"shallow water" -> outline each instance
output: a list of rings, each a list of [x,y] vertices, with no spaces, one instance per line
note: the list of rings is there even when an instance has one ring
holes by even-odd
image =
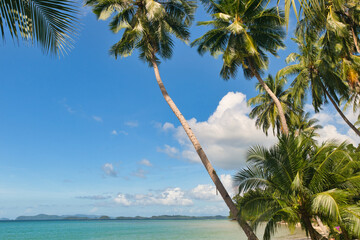
[[[136,240],[148,240],[153,239],[160,240],[175,239],[173,240],[182,239],[193,240],[202,239],[213,240],[217,239],[226,240],[246,240],[246,237],[236,222],[227,220],[129,220],[93,221],[18,221],[0,222],[0,239],[3,240],[87,240],[123,240],[127,239]],[[304,238],[305,234],[300,229],[296,229],[292,236],[286,227],[282,227],[273,239],[279,240]],[[260,240],[262,238],[262,231],[261,226],[257,234]]]

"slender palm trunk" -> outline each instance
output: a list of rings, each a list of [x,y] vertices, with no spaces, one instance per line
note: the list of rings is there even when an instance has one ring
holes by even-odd
[[[302,217],[302,220],[309,234],[311,239],[314,240],[327,239],[324,237],[315,230],[312,225],[311,221],[309,217],[306,213],[303,213],[301,217]]]
[[[209,161],[199,142],[188,124],[186,120],[170,97],[165,88],[160,76],[159,70],[157,64],[154,59],[152,62],[156,79],[161,91],[163,96],[170,107],[176,116],[179,120],[186,133],[193,145],[202,162],[209,174],[217,189],[221,195],[230,210],[232,216],[236,216],[239,223],[242,228],[247,236],[249,240],[258,240],[252,229],[245,220],[238,216],[238,210],[219,178],[216,172]]]
[[[255,69],[251,67],[251,70],[255,76],[266,92],[267,92],[274,102],[278,110],[278,113],[279,115],[282,128],[282,132],[286,135],[290,134],[289,133],[288,127],[286,121],[285,115],[283,109],[279,100],[276,96],[263,80],[259,74]]]
[[[343,113],[329,93],[323,84],[322,83],[322,87],[326,95],[329,99],[337,111],[343,119],[352,130],[360,137],[360,132],[348,119]]]
[[[358,44],[358,40],[355,32],[353,27],[351,27],[353,37],[354,41],[355,48],[358,54],[359,52],[360,54],[360,48]]]

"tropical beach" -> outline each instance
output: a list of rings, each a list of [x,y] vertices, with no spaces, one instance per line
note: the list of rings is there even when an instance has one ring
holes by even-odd
[[[272,239],[353,240],[360,238],[360,4],[359,0],[293,0],[275,1],[253,0],[85,0],[5,0],[0,3],[1,54],[0,67],[3,74],[0,87],[0,239],[229,239],[268,240]]]
[[[237,239],[241,240],[246,239],[246,235],[242,233],[237,223],[226,220],[156,220],[120,221],[115,220],[113,221],[56,221],[32,221],[16,223],[12,222],[2,223],[0,226],[0,235],[1,239],[12,239],[16,240],[31,239],[45,240],[50,238],[55,240],[66,239],[82,240],[85,239],[103,240],[108,239],[144,239],[148,240],[153,239],[209,239],[213,240],[218,239]],[[274,238],[278,240],[292,239],[304,239],[304,232],[297,228],[292,234],[285,226],[278,232]],[[263,232],[263,227],[260,227],[259,233]]]

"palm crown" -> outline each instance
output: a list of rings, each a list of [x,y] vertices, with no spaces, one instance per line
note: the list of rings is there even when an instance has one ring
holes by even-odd
[[[231,77],[235,77],[238,67],[242,65],[244,70],[245,76],[250,77],[255,76],[251,69],[258,71],[267,67],[268,63],[268,59],[265,52],[269,52],[275,56],[279,47],[284,47],[283,38],[285,34],[283,27],[284,21],[282,12],[278,12],[275,8],[264,9],[264,5],[266,1],[258,0],[251,1],[245,0],[218,0],[213,1],[209,10],[212,14],[213,20],[197,23],[200,25],[211,25],[212,29],[199,38],[194,41],[192,45],[198,45],[198,51],[201,55],[208,51],[213,55],[223,54],[223,66],[221,72],[221,76],[226,79]]]
[[[12,38],[18,39],[19,35],[25,40],[31,43],[37,42],[42,47],[44,51],[53,54],[66,53],[67,50],[72,47],[73,38],[71,36],[76,35],[78,22],[76,16],[78,13],[77,7],[74,1],[68,0],[54,0],[50,1],[46,0],[2,0],[0,3],[0,27],[2,38],[5,39],[5,28],[8,29]]]
[[[251,118],[256,118],[256,127],[261,128],[267,135],[270,127],[272,127],[274,136],[275,134],[275,129],[278,136],[280,134],[281,126],[278,111],[275,104],[273,100],[266,92],[261,84],[257,82],[256,89],[259,91],[259,95],[248,100],[248,104],[254,107],[248,116]],[[284,89],[286,82],[286,78],[278,78],[274,79],[270,74],[265,81],[266,84],[272,91],[280,101],[285,113],[286,118],[289,123],[290,119],[290,114],[299,113],[299,109],[295,109],[294,105],[289,96],[289,91]]]
[[[243,194],[239,199],[242,214],[250,218],[254,226],[266,220],[264,239],[269,239],[276,229],[279,222],[285,220],[290,226],[300,222],[310,234],[311,239],[319,239],[311,223],[311,219],[317,216],[329,226],[343,226],[344,230],[358,237],[360,233],[360,209],[356,201],[359,189],[359,172],[360,168],[359,152],[353,153],[348,150],[349,146],[345,142],[339,145],[332,143],[327,143],[317,146],[312,139],[303,136],[295,137],[291,136],[287,137],[282,136],[279,140],[278,144],[269,149],[254,147],[248,152],[248,167],[239,171],[235,177],[235,180],[239,186],[239,192]]]
[[[157,55],[165,59],[171,58],[172,54],[173,40],[171,35],[174,35],[181,40],[186,41],[189,37],[189,33],[188,28],[192,22],[196,5],[193,1],[181,0],[167,0],[163,1],[149,0],[139,0],[135,1],[129,0],[87,0],[86,5],[93,6],[93,11],[99,19],[104,20],[115,14],[109,25],[111,30],[116,33],[123,29],[124,31],[119,42],[113,45],[110,50],[110,54],[116,57],[120,56],[125,57],[131,55],[134,49],[138,49],[140,54],[140,59],[150,63],[154,60],[159,62]]]
[[[327,57],[321,53],[321,49],[320,42],[315,39],[317,35],[310,34],[299,31],[296,34],[296,38],[292,39],[298,44],[299,49],[299,53],[290,53],[285,62],[289,63],[294,62],[294,64],[285,67],[278,72],[278,76],[296,75],[296,76],[292,84],[293,88],[292,90],[296,105],[300,105],[303,99],[306,95],[306,90],[310,89],[314,108],[316,112],[320,110],[321,106],[326,102],[326,90],[336,102],[338,102],[337,93],[343,96],[347,96],[348,90],[347,86],[345,85],[336,69],[332,64],[331,61],[328,61]]]

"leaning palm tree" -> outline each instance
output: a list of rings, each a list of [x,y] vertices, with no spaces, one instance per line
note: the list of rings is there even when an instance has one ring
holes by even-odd
[[[340,226],[344,234],[349,236],[348,240],[360,237],[360,206],[356,201],[360,188],[359,171],[360,167],[359,152],[355,153],[350,152],[346,143],[339,144],[327,143],[317,146],[312,139],[301,135],[297,137],[291,136],[281,136],[278,143],[269,149],[258,147],[252,148],[248,154],[248,167],[241,170],[235,175],[235,180],[239,186],[239,191],[241,195],[238,200],[242,215],[250,220],[254,227],[261,223],[266,222],[263,240],[268,240],[275,231],[281,222],[286,221],[290,227],[300,222],[303,227],[313,240],[325,239],[315,230],[311,222],[313,218],[321,219],[321,221],[331,227]]]
[[[327,56],[322,54],[320,41],[316,41],[316,34],[306,33],[302,31],[298,31],[294,40],[298,45],[300,53],[290,53],[285,62],[289,63],[294,62],[294,64],[287,66],[279,71],[277,77],[295,75],[295,78],[292,84],[293,97],[296,105],[301,105],[309,89],[312,97],[312,103],[316,112],[320,110],[322,105],[326,103],[329,100],[346,123],[356,134],[360,136],[360,131],[352,124],[341,110],[339,106],[339,100],[337,96],[338,95],[347,97],[349,88],[344,82],[340,74],[336,71],[336,67],[332,64],[330,60],[327,60]]]
[[[281,129],[280,119],[277,108],[272,98],[267,94],[262,85],[259,83],[255,86],[259,93],[258,95],[248,100],[249,105],[253,106],[253,108],[248,116],[253,119],[256,118],[256,123],[257,128],[262,128],[263,132],[267,135],[270,127],[272,127],[273,133],[275,135],[280,135]],[[287,123],[289,124],[291,120],[296,114],[300,113],[301,109],[295,107],[293,103],[290,95],[288,90],[283,90],[286,83],[286,78],[278,78],[274,79],[270,74],[265,81],[266,84],[279,100],[281,104],[284,111]]]
[[[265,53],[268,52],[276,56],[278,48],[284,47],[283,39],[285,34],[283,26],[284,22],[283,13],[275,8],[265,9],[266,1],[260,0],[216,0],[210,1],[209,10],[212,14],[213,21],[198,22],[198,24],[213,27],[201,37],[192,42],[192,46],[198,45],[198,52],[202,55],[207,52],[214,56],[222,54],[223,64],[220,74],[225,79],[235,77],[240,66],[242,66],[246,78],[256,77],[262,87],[272,99],[276,106],[279,116],[283,133],[287,135],[289,133],[284,111],[278,98],[261,77],[262,72],[268,65],[268,59]]]
[[[78,23],[76,15],[79,13],[76,2],[72,0],[2,0],[0,3],[0,29],[2,38],[5,39],[6,28],[13,39],[17,39],[21,38],[26,41],[32,44],[36,43],[40,45],[45,53],[56,54],[64,54],[68,49],[72,47],[73,37],[76,33],[78,28]]]
[[[169,95],[161,79],[158,66],[160,62],[160,58],[169,59],[172,55],[173,40],[172,35],[183,41],[187,41],[190,35],[188,29],[193,20],[194,12],[196,7],[195,2],[186,0],[169,0],[165,1],[149,0],[87,0],[86,4],[93,7],[93,11],[99,19],[105,20],[115,13],[115,15],[110,23],[110,29],[117,34],[121,30],[123,31],[120,41],[113,45],[110,50],[110,54],[116,58],[119,56],[125,57],[131,55],[134,49],[139,50],[140,58],[153,67],[156,79],[164,98],[180,122],[214,183],[230,210],[232,216],[238,216],[238,210],[220,180],[196,137],[185,119]],[[256,240],[257,238],[248,224],[241,218],[238,222],[245,232],[249,239]]]

